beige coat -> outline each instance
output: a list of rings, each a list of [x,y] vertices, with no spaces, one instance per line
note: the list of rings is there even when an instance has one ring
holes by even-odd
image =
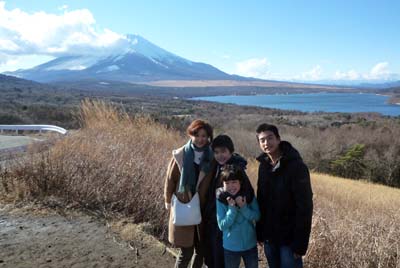
[[[182,147],[172,152],[173,156],[168,166],[164,188],[164,193],[165,203],[171,203],[172,196],[174,193],[181,202],[186,203],[190,201],[189,197],[187,193],[178,193],[177,191],[179,184],[183,162],[183,147]],[[191,247],[194,243],[194,236],[196,228],[199,236],[199,240],[202,240],[202,228],[200,225],[196,226],[175,226],[172,222],[172,213],[169,214],[169,232],[168,241],[176,247]],[[201,207],[203,209],[206,202],[206,194],[212,178],[212,173],[206,175],[203,171],[200,171],[197,186]],[[215,165],[214,159],[211,165]]]

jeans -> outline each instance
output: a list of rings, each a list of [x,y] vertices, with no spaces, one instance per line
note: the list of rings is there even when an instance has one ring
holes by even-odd
[[[224,251],[222,243],[222,233],[219,229],[217,223],[205,223],[205,228],[204,247],[205,263],[208,268],[224,268]]]
[[[294,257],[294,253],[290,247],[288,246],[278,246],[273,244],[266,241],[264,244],[264,251],[268,262],[269,268],[303,268],[303,264],[302,259],[301,257],[297,258]]]
[[[194,244],[192,247],[184,248],[180,248],[178,257],[177,257],[175,265],[175,268],[187,268],[192,260],[191,268],[201,268],[203,265],[204,260],[204,256],[203,249],[198,239],[197,233],[195,230],[194,240]]]
[[[241,259],[242,257],[245,265],[245,268],[258,268],[258,254],[257,247],[252,248],[252,249],[244,251],[237,251],[237,252],[224,249],[225,268],[239,268],[239,267]]]

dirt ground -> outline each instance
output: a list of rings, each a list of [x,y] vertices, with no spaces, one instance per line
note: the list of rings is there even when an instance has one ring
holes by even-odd
[[[173,256],[167,248],[155,239],[143,232],[143,226],[131,224],[125,221],[121,222],[109,223],[96,217],[79,212],[69,212],[65,214],[55,211],[30,207],[17,208],[13,205],[0,204],[0,267],[20,268],[31,267],[37,268],[42,267],[72,267],[76,268],[81,267],[89,268],[94,267],[138,267],[142,268],[161,267],[173,267],[175,261]]]

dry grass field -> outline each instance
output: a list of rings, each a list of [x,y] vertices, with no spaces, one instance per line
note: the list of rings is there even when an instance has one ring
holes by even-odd
[[[312,235],[306,259],[307,267],[345,267],[364,268],[375,267],[400,267],[400,189],[359,181],[330,176],[324,174],[312,173],[311,177],[314,196],[314,209]],[[256,186],[257,168],[257,161],[250,161],[248,172],[254,186]]]
[[[102,212],[107,217],[129,217],[136,223],[148,223],[152,227],[147,230],[161,240],[165,240],[167,215],[163,206],[163,182],[167,164],[171,156],[171,150],[182,145],[186,140],[179,133],[145,117],[132,118],[105,103],[87,101],[82,104],[80,113],[81,129],[56,142],[47,150],[38,152],[37,148],[32,147],[30,155],[21,162],[15,162],[11,168],[0,170],[0,195],[5,196],[10,200],[40,200],[50,197],[60,198],[67,205],[75,205]],[[307,267],[366,267],[400,267],[400,190],[359,181],[344,179],[312,173],[312,182],[314,197],[314,213],[312,235],[309,250],[305,260]],[[254,183],[256,177],[257,163],[250,159],[248,173]]]
[[[315,205],[313,235],[309,255],[309,261],[312,267],[323,264],[327,267],[400,267],[400,190],[379,185],[329,176],[321,174],[312,174],[312,179],[315,195]]]

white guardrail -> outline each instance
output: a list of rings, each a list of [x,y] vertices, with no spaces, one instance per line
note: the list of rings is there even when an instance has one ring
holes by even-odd
[[[43,131],[50,131],[57,132],[64,135],[68,132],[66,129],[57,126],[51,125],[0,125],[0,133],[3,133],[3,131],[14,131],[18,134],[19,131],[27,130],[28,131],[39,131],[40,133]]]

